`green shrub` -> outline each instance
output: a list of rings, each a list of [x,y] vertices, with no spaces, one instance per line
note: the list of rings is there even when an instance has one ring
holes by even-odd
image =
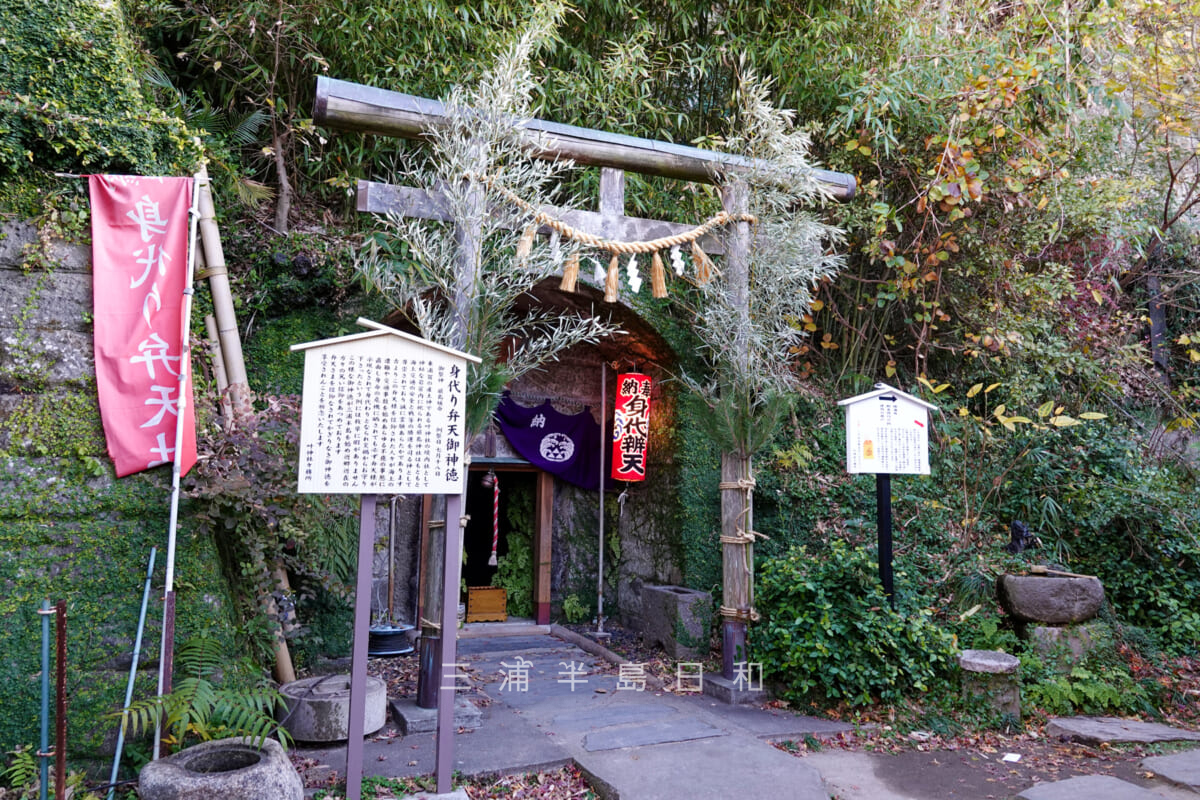
[[[27,173],[35,169],[128,172],[167,174],[192,171],[202,155],[192,142],[195,135],[182,121],[154,106],[139,86],[139,76],[144,69],[143,57],[128,29],[123,13],[116,4],[78,2],[74,0],[11,0],[0,15],[0,41],[5,43],[0,55],[0,134],[0,175]]]
[[[924,691],[953,664],[957,651],[953,636],[935,627],[924,610],[907,615],[891,609],[877,581],[877,564],[866,550],[835,541],[826,553],[796,546],[784,556],[762,562],[758,604],[764,619],[752,644],[756,661],[762,662],[764,677],[782,687],[782,697],[794,701],[844,700],[856,706],[877,700],[896,701],[909,690]]]
[[[562,611],[568,622],[573,623],[578,623],[586,621],[591,614],[591,610],[589,606],[582,602],[576,593],[566,596],[562,604]]]
[[[1136,681],[1125,668],[1103,665],[1090,668],[1084,664],[1072,668],[1068,673],[1048,676],[1040,680],[1024,683],[1022,687],[1023,698],[1028,705],[1056,715],[1118,713],[1153,713],[1154,707],[1146,687]],[[1038,667],[1036,659],[1022,659],[1022,671]]]

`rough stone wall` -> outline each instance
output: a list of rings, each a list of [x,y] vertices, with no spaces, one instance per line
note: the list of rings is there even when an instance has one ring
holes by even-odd
[[[392,496],[380,496],[377,507],[372,592],[372,620],[416,625],[415,613],[417,592],[422,497],[418,495],[397,496],[392,518]],[[388,613],[388,536],[394,536],[393,556],[391,620],[386,620]]]
[[[94,387],[90,247],[40,239],[35,228],[28,223],[6,222],[0,225],[0,652],[0,751],[35,743],[38,720],[40,622],[36,610],[44,598],[68,602],[69,750],[79,759],[104,750],[116,738],[116,723],[106,716],[118,708],[124,693],[150,547],[159,548],[151,604],[143,644],[143,665],[156,662],[170,492],[170,473],[164,468],[116,481],[106,454]],[[200,629],[210,629],[219,637],[231,637],[228,603],[211,541],[190,535],[183,518],[179,537],[177,606],[178,642]],[[152,676],[143,670],[135,699],[152,693]]]
[[[0,227],[0,268],[3,272],[0,282],[0,394],[26,393],[31,385],[47,384],[59,391],[87,389],[94,380],[94,364],[92,355],[90,255],[86,247],[54,241],[47,244],[40,260],[48,261],[54,267],[27,266],[27,257],[42,250],[35,227],[29,223],[9,222]]]
[[[681,579],[678,514],[673,436],[674,394],[665,382],[666,374],[655,364],[638,365],[654,379],[651,440],[646,481],[605,489],[605,616],[635,628],[640,626],[641,590],[642,583],[673,584]],[[561,481],[555,481],[551,581],[552,606],[557,614],[567,596],[574,595],[595,614],[597,602],[597,556],[599,544],[599,501],[597,493],[585,491]],[[527,376],[512,389],[527,405],[549,396],[564,413],[575,413],[587,406],[599,423],[602,408],[609,417],[617,373],[609,366],[604,388],[606,396],[601,397],[601,355],[596,349],[581,347],[539,372]],[[611,444],[605,443],[606,473]],[[628,489],[624,503],[619,503],[621,489]]]

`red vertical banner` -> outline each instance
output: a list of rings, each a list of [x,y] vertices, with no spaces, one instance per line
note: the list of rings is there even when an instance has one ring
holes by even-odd
[[[651,377],[638,373],[623,373],[618,375],[614,414],[614,424],[612,462],[612,477],[617,480],[634,481],[644,480],[648,444],[650,409]]]
[[[195,423],[190,373],[183,361],[182,307],[187,278],[189,216],[193,179],[187,178],[89,175],[93,239],[94,351],[99,404],[109,452],[119,477],[175,461],[177,420],[184,394],[181,475],[196,461]]]

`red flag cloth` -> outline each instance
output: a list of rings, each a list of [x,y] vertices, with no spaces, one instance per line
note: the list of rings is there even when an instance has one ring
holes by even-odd
[[[612,464],[611,474],[615,480],[640,481],[645,479],[646,456],[648,451],[651,385],[651,377],[640,373],[623,373],[618,375],[614,414]]]
[[[174,461],[181,369],[186,374],[181,475],[196,462],[195,422],[190,373],[182,357],[182,311],[188,259],[189,216],[193,179],[186,178],[89,175],[92,216],[94,307],[94,351],[99,404],[109,452],[119,477]]]

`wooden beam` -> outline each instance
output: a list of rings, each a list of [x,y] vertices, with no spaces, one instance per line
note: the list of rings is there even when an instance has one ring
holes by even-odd
[[[751,159],[687,146],[531,119],[519,124],[525,131],[525,139],[535,157],[549,160],[568,159],[578,163],[699,182],[716,183],[718,171],[752,172],[758,163]],[[444,123],[446,116],[444,105],[435,100],[324,77],[318,77],[314,107],[314,122],[335,129],[412,139],[423,138],[429,129]],[[836,200],[852,200],[856,190],[856,179],[850,174],[814,169],[811,174]]]
[[[534,558],[534,591],[535,619],[538,625],[549,625],[550,618],[553,521],[554,477],[549,473],[540,470],[537,475],[535,506],[536,521],[535,525]]]
[[[665,221],[621,216],[609,217],[601,213],[577,210],[567,210],[552,206],[543,206],[543,211],[576,229],[591,234],[621,241],[646,241],[688,232],[693,226]],[[420,189],[375,182],[359,181],[357,207],[359,211],[380,214],[392,213],[401,216],[447,222],[452,222],[452,217],[443,197]],[[721,255],[725,248],[717,238],[708,235],[698,241],[706,253]],[[550,230],[545,227],[541,233],[548,235]]]

